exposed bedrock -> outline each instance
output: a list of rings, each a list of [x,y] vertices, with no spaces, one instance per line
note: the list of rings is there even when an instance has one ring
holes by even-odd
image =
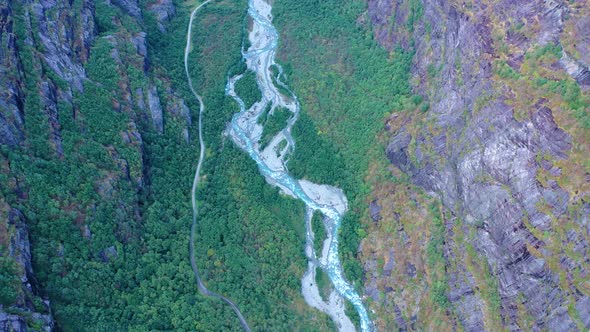
[[[7,218],[7,228],[9,236],[7,240],[8,258],[14,261],[17,274],[20,280],[20,287],[17,287],[15,300],[10,306],[10,311],[0,305],[0,331],[31,331],[30,327],[34,324],[39,327],[41,331],[52,331],[55,325],[49,309],[49,301],[39,297],[36,283],[31,261],[31,253],[28,229],[26,225],[24,215],[18,210],[13,208],[0,201],[0,217]]]
[[[162,32],[166,32],[166,25],[172,18],[176,14],[176,10],[172,1],[173,0],[157,0],[152,3],[148,5],[148,10],[153,13],[158,23],[158,29]]]
[[[418,112],[408,120],[391,130],[391,139],[385,152],[392,163],[410,176],[413,182],[440,199],[454,217],[446,221],[445,260],[455,268],[448,270],[448,297],[460,323],[468,331],[491,329],[483,313],[489,308],[465,263],[452,253],[462,245],[453,239],[452,224],[458,222],[474,232],[466,239],[485,260],[501,300],[499,311],[502,324],[511,330],[527,329],[521,323],[526,315],[533,330],[571,331],[590,327],[588,290],[575,280],[575,273],[588,279],[588,260],[573,259],[560,248],[573,246],[576,254],[588,256],[589,244],[587,176],[579,190],[566,189],[557,178],[570,170],[559,167],[571,157],[574,146],[581,143],[557,124],[567,110],[538,94],[515,96],[517,90],[502,82],[495,69],[500,58],[519,73],[527,53],[551,44],[568,49],[562,33],[569,23],[567,14],[577,11],[576,4],[553,1],[505,1],[470,3],[436,0],[423,0],[420,14],[411,29],[407,28],[412,11],[408,1],[368,0],[369,14],[376,38],[386,49],[393,50],[398,46],[408,49],[415,47],[412,82],[415,93],[422,95],[430,106],[426,112]],[[582,86],[587,83],[588,74],[582,58],[558,61],[547,69],[559,75],[569,74]],[[575,25],[578,30],[589,29],[583,20]],[[563,223],[571,225],[568,236],[561,230]],[[543,174],[549,174],[548,181],[541,180]],[[579,41],[588,46],[588,38]]]
[[[20,144],[24,139],[24,133],[23,94],[21,82],[21,65],[16,44],[14,33],[14,29],[13,14],[11,6],[11,0],[0,0],[0,84],[3,88],[0,92],[0,144],[15,145]]]

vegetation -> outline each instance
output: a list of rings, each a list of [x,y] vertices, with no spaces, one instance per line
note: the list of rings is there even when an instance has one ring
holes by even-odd
[[[316,268],[316,281],[320,295],[326,301],[328,301],[330,295],[333,290],[333,287],[330,280],[328,275],[325,271],[320,268]]]
[[[315,212],[312,218],[311,224],[312,226],[312,230],[314,234],[314,248],[317,256],[322,256],[322,249],[324,241],[326,238],[326,232],[324,224],[322,220],[323,216],[320,212]]]
[[[284,76],[285,75],[279,76],[280,71],[278,67],[276,65],[272,65],[270,68],[272,76],[274,86],[278,89],[279,93],[280,93],[286,97],[290,98],[292,95],[290,91],[283,85],[287,83]],[[280,84],[279,81],[283,83],[284,84]]]
[[[431,294],[432,300],[435,304],[443,308],[448,307],[450,303],[446,294],[448,286],[445,270],[444,246],[445,231],[443,221],[441,217],[441,212],[436,210],[440,209],[436,204],[432,203],[429,207],[430,213],[433,217],[431,228],[431,233],[426,252],[428,265],[433,277]]]
[[[262,96],[257,84],[256,77],[256,73],[250,70],[248,70],[243,74],[242,78],[235,83],[235,91],[237,95],[241,97],[245,105],[246,109],[251,108],[254,104],[262,99]]]
[[[14,260],[10,257],[0,255],[0,304],[6,306],[11,304],[15,302],[17,298],[20,293],[20,280],[17,275],[18,269],[16,264]]]
[[[289,110],[279,107],[274,109],[273,113],[267,113],[262,135],[260,141],[260,149],[264,149],[268,145],[272,139],[276,135],[287,126],[287,121],[291,118],[292,114]]]
[[[182,96],[192,113],[193,125],[198,105],[187,88],[182,62],[189,8],[177,2],[177,15],[167,27],[168,33],[159,32],[153,16],[146,10],[144,27],[115,7],[99,2],[97,10],[99,36],[93,45],[85,67],[88,76],[83,92],[74,92],[73,103],[59,102],[58,109],[63,155],[57,152],[37,93],[31,93],[25,106],[28,146],[21,149],[0,149],[0,165],[9,164],[6,178],[19,180],[28,197],[24,200],[2,185],[0,193],[26,216],[31,232],[33,263],[42,291],[52,299],[52,309],[61,330],[130,331],[164,330],[187,331],[224,331],[241,330],[235,314],[223,302],[199,295],[188,261],[188,238],[191,221],[190,189],[199,152],[197,140],[183,140],[185,120],[170,113],[176,101],[162,92],[173,90]],[[287,330],[318,331],[332,328],[328,317],[306,305],[300,293],[300,277],[305,273],[303,203],[281,195],[264,181],[253,161],[231,144],[223,141],[222,132],[238,105],[224,93],[227,74],[244,72],[240,51],[246,1],[227,0],[209,4],[197,15],[190,66],[191,75],[206,104],[204,131],[207,146],[202,185],[198,190],[200,212],[196,258],[208,288],[227,296],[237,303],[254,330]],[[165,118],[163,135],[152,129],[149,113],[128,101],[124,86],[143,89],[149,84],[157,87]],[[19,50],[25,55],[26,89],[33,92],[51,69],[37,70],[42,64],[32,55],[39,51],[20,40]],[[129,39],[139,29],[147,30],[151,69],[146,72]],[[2,260],[0,280],[3,301],[12,302],[10,264]],[[238,85],[253,92],[247,102],[252,103],[261,98],[250,73]],[[18,35],[25,36],[25,24],[15,21]],[[18,17],[23,17],[28,4],[17,4]],[[189,137],[197,137],[197,126],[188,127]],[[110,55],[117,50],[121,64]]]
[[[288,167],[296,177],[305,177],[315,182],[333,184],[343,189],[349,201],[350,208],[343,221],[340,233],[343,264],[347,278],[358,284],[362,277],[362,268],[355,257],[361,240],[365,233],[359,218],[366,212],[365,200],[368,193],[368,187],[363,181],[368,168],[368,156],[378,148],[374,143],[376,135],[383,125],[384,117],[393,110],[403,110],[402,104],[409,94],[409,67],[412,54],[399,51],[389,54],[374,41],[369,27],[349,23],[356,22],[365,10],[365,3],[357,0],[336,1],[330,0],[320,2],[308,0],[304,1],[279,1],[274,4],[275,24],[282,37],[279,47],[279,56],[291,86],[302,104],[302,113],[294,128],[293,132],[297,147]]]
[[[340,181],[342,180],[341,173],[344,169],[344,162],[341,156],[337,152],[334,146],[331,142],[321,135],[310,116],[305,112],[301,112],[298,119],[293,128],[293,135],[296,142],[296,148],[293,156],[289,162],[289,169],[293,176],[297,178],[301,178],[305,177],[319,183],[326,183],[333,184],[337,186],[341,185]]]

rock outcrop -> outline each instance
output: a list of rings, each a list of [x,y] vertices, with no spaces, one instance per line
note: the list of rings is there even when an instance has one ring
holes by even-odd
[[[11,4],[11,0],[1,0],[0,5],[0,83],[2,87],[0,94],[0,125],[0,144],[4,144],[13,146],[21,143],[24,139],[24,119],[22,81],[20,60],[16,43],[14,31],[14,19]]]
[[[142,17],[141,9],[139,8],[138,1],[136,0],[111,0],[113,4],[117,6],[123,10],[126,13],[136,19],[141,19]]]
[[[20,280],[21,284],[14,302],[4,307],[0,303],[0,331],[30,331],[32,326],[38,326],[43,331],[52,331],[55,325],[50,312],[49,301],[45,299],[41,299],[39,296],[31,261],[31,253],[28,230],[25,222],[25,218],[20,211],[5,204],[0,204],[0,216],[7,219],[7,226],[6,230],[7,234],[0,234],[0,238],[7,237],[8,247],[7,257],[16,263],[17,274]],[[7,254],[0,251],[0,255]]]
[[[172,0],[157,0],[148,6],[148,10],[153,13],[158,23],[158,29],[162,32],[166,32],[165,26],[176,13],[176,11]]]
[[[151,115],[152,122],[154,126],[159,133],[163,132],[163,119],[161,106],[156,87],[153,86],[148,89],[147,94],[149,108]]]
[[[97,33],[94,21],[94,1],[83,1],[80,15],[76,15],[73,5],[70,1],[56,0],[31,3],[31,12],[27,11],[26,22],[28,30],[30,34],[27,38],[27,42],[35,45],[44,52],[39,59],[46,65],[60,78],[68,83],[75,91],[83,91],[83,82],[86,77],[83,65],[88,56],[91,45],[95,38]],[[39,26],[33,27],[33,22]]]
[[[561,21],[560,31],[561,29],[560,42],[564,49],[562,60],[562,65],[566,71],[582,85],[588,87],[590,87],[590,7],[586,1],[576,1],[567,8],[567,12],[561,14],[568,18]]]
[[[571,76],[579,83],[583,85],[590,86],[590,71],[588,67],[584,64],[571,58],[567,53],[563,52],[562,58],[561,59],[561,63],[564,68],[567,72]]]

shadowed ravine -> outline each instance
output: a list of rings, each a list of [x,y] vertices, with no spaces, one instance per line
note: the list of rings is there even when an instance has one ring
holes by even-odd
[[[212,0],[207,0],[192,11],[189,22],[187,33],[187,39],[184,56],[184,65],[187,78],[190,89],[199,103],[199,117],[198,122],[200,150],[198,162],[193,182],[191,193],[191,199],[193,214],[193,218],[191,227],[189,247],[190,262],[200,293],[206,296],[218,298],[230,306],[234,311],[238,317],[245,331],[251,331],[245,319],[236,305],[232,301],[225,297],[209,290],[204,284],[199,274],[195,260],[194,245],[198,211],[195,192],[200,180],[200,172],[204,157],[205,146],[202,134],[202,117],[205,107],[201,97],[194,89],[188,68],[188,61],[191,45],[191,34],[193,22],[196,12]]]
[[[278,32],[272,24],[271,5],[263,0],[249,0],[248,14],[254,23],[248,37],[251,44],[248,50],[242,51],[248,69],[256,73],[257,86],[263,98],[247,109],[245,103],[235,91],[235,85],[244,75],[229,77],[225,92],[239,104],[240,112],[235,114],[225,133],[257,163],[260,172],[270,184],[279,187],[284,193],[304,202],[307,208],[305,224],[307,231],[306,255],[308,259],[308,270],[302,278],[302,292],[307,304],[328,314],[335,323],[340,331],[350,331],[356,329],[345,312],[344,298],[350,302],[359,314],[362,331],[373,331],[374,327],[358,293],[345,279],[339,259],[338,248],[338,230],[347,208],[347,200],[341,189],[326,185],[315,184],[305,180],[296,180],[289,175],[287,167],[288,156],[295,150],[295,143],[291,135],[291,130],[298,117],[300,107],[297,97],[281,82],[282,68],[275,61],[275,53],[278,42]],[[265,128],[258,122],[270,105],[269,117],[280,108],[290,111],[292,115],[285,128],[275,134],[266,147],[261,150],[260,139]],[[318,259],[313,246],[313,234],[309,221],[314,211],[319,211],[323,215],[328,237],[324,242],[321,255]],[[328,275],[335,289],[327,301],[320,296],[315,279],[315,272],[317,268],[324,270]],[[281,94],[274,82],[288,91],[289,97]],[[273,78],[271,67],[277,68],[278,74]]]

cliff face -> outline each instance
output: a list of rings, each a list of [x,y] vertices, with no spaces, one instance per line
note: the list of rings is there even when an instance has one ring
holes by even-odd
[[[54,325],[50,312],[48,301],[41,298],[37,289],[31,261],[31,253],[28,230],[24,217],[20,211],[6,204],[4,193],[0,193],[0,258],[2,262],[1,271],[3,283],[2,298],[0,305],[0,331],[27,331],[29,326],[37,326],[40,330],[49,331],[53,329]],[[0,73],[0,83],[3,88],[0,98],[0,143],[9,146],[16,146],[23,143],[25,139],[24,118],[24,86],[23,69],[16,42],[16,37],[14,29],[14,14],[11,0],[0,2]],[[0,170],[2,174],[8,173],[9,161],[3,160]],[[11,191],[18,193],[19,189],[15,182]],[[2,185],[12,185],[8,181]]]
[[[144,188],[146,169],[142,135],[146,132],[163,133],[165,120],[184,128],[182,140],[189,141],[188,129],[191,119],[188,108],[171,86],[170,80],[160,68],[150,64],[143,16],[150,16],[162,32],[175,11],[171,1],[151,1],[146,4],[146,13],[142,13],[137,1],[103,1],[77,0],[23,1],[1,0],[0,6],[0,143],[3,147],[0,159],[0,258],[4,264],[2,274],[9,284],[0,309],[0,331],[52,330],[54,325],[46,292],[41,292],[33,270],[28,222],[38,226],[39,221],[27,220],[26,215],[37,216],[55,208],[57,220],[64,213],[72,217],[81,237],[90,245],[93,235],[89,224],[101,199],[112,200],[114,206],[122,207],[116,221],[115,232],[119,241],[131,241],[129,225],[140,220],[138,197]],[[65,173],[52,175],[48,177],[62,183],[75,173],[64,166],[89,163],[95,167],[90,176],[71,180],[71,188],[62,185],[60,192],[38,192],[32,173],[43,174],[42,170],[24,170],[14,158],[18,155],[28,158],[24,165],[34,166],[54,164],[64,168]],[[43,232],[33,241],[41,244],[37,251],[48,253],[37,264],[54,264],[49,260],[62,260],[75,253],[63,242],[45,242]],[[107,242],[94,249],[94,255],[104,262],[116,254],[115,241]],[[87,180],[97,195],[83,201],[71,197]],[[98,164],[86,152],[90,147],[109,157]],[[37,195],[48,201],[37,212],[28,201]],[[113,124],[105,121],[111,115],[120,121]],[[93,111],[108,115],[102,119]]]
[[[19,144],[24,138],[23,100],[22,81],[22,70],[15,39],[14,30],[13,15],[10,0],[3,0],[0,4],[0,39],[1,43],[0,48],[0,84],[2,84],[3,90],[0,96],[0,106],[3,110],[0,114],[0,144],[14,145]]]
[[[459,324],[469,331],[506,329],[567,331],[590,329],[590,263],[587,258],[590,253],[590,169],[587,156],[589,123],[588,38],[588,1],[407,1],[369,0],[368,14],[373,24],[375,36],[382,46],[392,51],[399,47],[415,51],[412,82],[415,93],[425,99],[420,109],[390,118],[386,127],[390,136],[386,153],[391,163],[408,176],[413,184],[442,201],[444,220],[444,296],[450,303],[445,310],[451,326]],[[420,306],[408,302],[408,295],[399,293],[390,300],[403,305],[404,313],[388,312],[399,317],[398,327],[411,327],[406,317],[416,316]],[[369,272],[368,285],[393,292],[389,279]],[[425,289],[438,287],[431,280],[421,281]],[[390,200],[380,204],[404,204]],[[424,244],[422,254],[427,255]]]

